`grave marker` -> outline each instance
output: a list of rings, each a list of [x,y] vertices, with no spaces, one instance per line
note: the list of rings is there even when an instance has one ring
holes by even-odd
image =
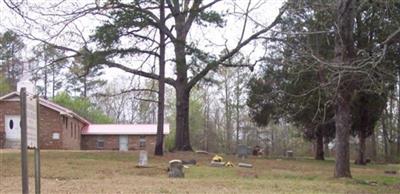
[[[238,157],[244,159],[245,157],[246,159],[249,154],[249,150],[247,146],[243,145],[239,145],[237,149],[237,153]]]
[[[147,151],[143,150],[141,150],[139,154],[139,158],[138,167],[147,167],[148,165],[148,158]]]
[[[170,161],[169,162],[168,176],[171,178],[184,178],[183,165],[181,160],[172,160]]]

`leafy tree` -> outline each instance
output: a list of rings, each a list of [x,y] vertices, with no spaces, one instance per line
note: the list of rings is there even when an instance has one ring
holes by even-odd
[[[113,123],[113,119],[106,115],[86,98],[80,97],[73,97],[69,95],[65,92],[62,92],[58,94],[51,100],[58,104],[65,107],[70,109],[80,115],[94,123],[98,124],[102,124]]]
[[[15,90],[17,83],[21,76],[23,71],[23,63],[21,59],[21,53],[25,46],[22,39],[13,31],[7,31],[0,35],[0,72],[8,82],[11,88]]]
[[[10,92],[10,87],[6,79],[0,74],[0,96],[1,96],[9,92]]]
[[[258,125],[263,126],[267,126],[273,116],[277,113],[276,111],[277,107],[273,105],[275,105],[274,99],[277,99],[273,92],[273,87],[270,79],[265,79],[267,80],[262,79],[252,78],[249,82],[249,94],[248,98],[246,102],[250,109],[250,116]]]
[[[31,66],[31,70],[33,74],[32,80],[36,82],[41,81],[43,82],[43,86],[38,84],[38,89],[42,96],[47,99],[50,90],[51,97],[54,97],[57,90],[58,90],[62,87],[63,81],[61,77],[59,76],[62,69],[66,63],[66,55],[53,47],[45,44],[42,44],[37,47],[34,50],[35,57],[33,58],[32,62],[37,64],[35,66]]]
[[[324,142],[333,139],[335,130],[333,118],[334,112],[334,106],[331,98],[332,94],[323,87],[328,81],[328,76],[327,71],[322,64],[315,65],[315,59],[307,53],[311,53],[315,56],[330,60],[334,57],[333,51],[334,45],[334,35],[328,32],[322,33],[317,32],[323,32],[333,24],[333,13],[322,8],[319,1],[308,1],[304,5],[300,5],[294,1],[289,1],[289,8],[281,23],[281,30],[284,32],[294,32],[283,36],[284,41],[281,43],[284,49],[281,55],[284,64],[278,64],[281,68],[282,79],[281,84],[283,109],[290,121],[296,124],[302,131],[305,138],[309,140],[315,141],[315,159],[324,160],[324,152],[323,148]],[[328,5],[332,1],[323,1]],[[303,35],[304,28],[306,30]]]
[[[365,165],[366,163],[365,156],[366,144],[365,142],[367,137],[369,137],[373,132],[376,124],[380,118],[386,105],[387,97],[384,95],[380,95],[376,93],[372,92],[366,93],[368,92],[361,92],[356,94],[353,98],[352,109],[352,132],[354,136],[358,136],[359,141],[359,145],[357,158],[355,161],[356,164]]]
[[[341,82],[337,85],[338,91],[336,98],[337,111],[335,115],[336,121],[336,138],[338,142],[336,149],[337,157],[335,175],[337,177],[350,177],[348,135],[351,129],[351,109],[350,102],[357,94],[354,90],[361,92],[370,91],[374,91],[378,96],[383,94],[391,87],[386,87],[394,84],[394,76],[387,76],[387,72],[395,72],[395,62],[391,56],[399,50],[393,42],[400,31],[398,28],[399,9],[392,9],[389,7],[399,8],[400,6],[397,1],[391,1],[385,2],[385,7],[379,2],[365,1],[361,2],[348,0],[339,2],[337,8],[337,14],[338,32],[336,36],[335,46],[336,61],[340,63],[340,68],[355,68],[348,71],[337,71],[341,77]],[[379,20],[376,18],[375,14],[381,15]],[[368,26],[361,25],[365,20]],[[363,123],[374,123],[367,120]],[[357,38],[364,38],[358,42]],[[373,114],[380,114],[379,110]],[[365,4],[369,4],[369,6],[363,7]],[[360,49],[357,53],[356,47]],[[365,32],[371,33],[368,36]],[[366,129],[359,128],[360,131]]]
[[[300,129],[304,138],[311,141],[315,141],[316,148],[315,153],[315,159],[324,160],[323,144],[324,145],[323,139],[332,139],[334,135],[334,131],[333,112],[332,105],[328,103],[326,95],[322,89],[314,90],[318,85],[317,76],[315,72],[311,71],[305,71],[298,73],[284,72],[280,70],[274,70],[269,69],[264,72],[263,78],[253,78],[249,83],[250,90],[247,102],[250,109],[251,116],[255,122],[265,127],[271,119],[276,121],[282,118],[286,118]],[[285,71],[289,71],[288,67]]]
[[[393,75],[391,76],[380,76],[376,73],[372,73],[373,82],[380,83],[377,87],[371,87],[369,84],[353,96],[352,112],[353,122],[352,127],[353,135],[357,136],[359,140],[358,156],[356,160],[356,164],[366,164],[365,159],[365,138],[369,137],[372,134],[376,124],[386,106],[388,95],[394,91],[395,77],[394,73],[388,73]],[[397,29],[399,24],[398,22],[400,18],[400,9],[390,9],[386,6],[382,6],[379,2],[365,1],[359,4],[359,11],[356,12],[355,19],[356,26],[354,36],[355,45],[360,52],[367,56],[372,56],[378,46],[389,37],[391,33]],[[398,55],[399,44],[390,44],[387,48],[384,59],[380,61],[380,65],[388,72],[395,72],[399,62]],[[396,3],[396,1],[388,1],[389,7],[400,8],[400,4]],[[381,19],[383,15],[385,19]]]
[[[373,129],[376,122],[372,122],[358,111],[361,105],[356,96],[367,95],[371,98],[382,95],[382,92],[388,90],[393,83],[393,79],[387,73],[387,69],[393,69],[397,57],[391,57],[398,49],[392,45],[387,48],[384,60],[378,60],[380,53],[379,49],[380,43],[384,42],[397,27],[390,21],[397,21],[396,11],[390,11],[389,17],[387,7],[375,2],[367,1],[356,4],[358,11],[354,14],[357,25],[353,26],[355,34],[349,41],[354,40],[353,44],[345,42],[349,48],[354,47],[360,51],[350,60],[355,60],[349,65],[354,65],[354,71],[344,64],[343,67],[336,66],[335,52],[335,42],[342,41],[335,39],[336,34],[331,30],[337,28],[334,24],[335,16],[335,9],[332,1],[328,1],[322,6],[321,1],[310,0],[300,4],[295,1],[288,1],[288,10],[281,21],[280,25],[282,34],[275,44],[270,46],[274,51],[274,58],[267,58],[269,63],[273,64],[278,67],[269,67],[268,71],[273,72],[265,75],[258,85],[265,85],[260,90],[270,90],[263,97],[270,96],[269,100],[281,100],[279,107],[291,121],[299,124],[304,127],[306,137],[314,137],[321,140],[320,131],[322,126],[329,127],[328,134],[332,134],[335,127],[331,118],[341,118],[333,117],[338,101],[337,93],[340,88],[336,83],[345,83],[348,96],[346,96],[347,110],[353,113],[347,115],[354,115],[349,119],[355,122],[367,123],[371,126],[359,128],[361,125],[352,125],[356,130]],[[261,123],[267,121],[263,116],[276,114],[270,113],[273,107],[266,107],[267,112],[256,111],[260,116]],[[373,118],[379,117],[380,113],[379,108],[370,108]],[[377,18],[381,15],[388,16],[385,22]],[[260,102],[267,101],[259,94]],[[397,6],[393,1],[389,1],[390,5]],[[340,82],[332,81],[338,79],[340,74]],[[262,84],[266,81],[270,84]],[[271,106],[275,102],[269,102]],[[280,91],[282,95],[277,95]]]
[[[81,96],[84,97],[88,97],[90,92],[94,90],[99,87],[103,86],[106,84],[106,80],[100,78],[100,76],[104,74],[103,70],[102,72],[102,67],[100,66],[91,67],[92,65],[87,61],[81,61],[78,57],[77,59],[69,68],[69,72],[66,76],[68,81],[67,89],[76,92]]]

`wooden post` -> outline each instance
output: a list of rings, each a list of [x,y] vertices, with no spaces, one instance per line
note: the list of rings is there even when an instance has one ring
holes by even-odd
[[[37,122],[37,145],[35,149],[35,194],[40,194],[41,190],[41,180],[40,169],[40,142],[39,138],[40,136],[39,127],[40,115],[39,117],[40,101],[39,96],[36,96]]]
[[[27,149],[27,123],[26,102],[26,88],[21,88],[20,95],[20,106],[21,118],[20,122],[21,130],[21,166],[22,186],[22,192],[23,194],[27,194],[29,193],[28,172]]]

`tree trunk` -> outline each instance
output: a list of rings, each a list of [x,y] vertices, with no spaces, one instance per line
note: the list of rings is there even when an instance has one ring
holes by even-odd
[[[47,95],[48,87],[47,88],[48,84],[48,78],[47,71],[47,67],[44,68],[45,73],[44,74],[44,99],[48,99]]]
[[[376,134],[375,130],[372,131],[371,140],[371,156],[373,161],[376,161],[377,160],[377,156],[376,141],[376,137],[375,132]]]
[[[398,112],[397,117],[397,156],[399,156],[400,158],[400,68],[398,68],[398,91],[397,96],[398,94],[397,109]]]
[[[48,99],[47,93],[48,91],[48,73],[47,68],[48,70],[47,64],[48,66],[48,61],[46,52],[43,53],[44,57],[44,69],[43,67],[44,75],[44,99]],[[44,48],[44,45],[43,46]]]
[[[390,113],[389,111],[388,125],[386,129],[387,129],[388,135],[389,155],[390,157],[394,155],[395,153],[394,145],[392,140],[396,139],[394,135],[395,131],[394,133],[394,112],[393,114],[394,103],[393,103],[395,96],[395,92],[393,89],[390,93],[389,108]]]
[[[384,146],[385,161],[388,161],[389,157],[388,138],[387,126],[386,125],[385,116],[382,116],[381,120],[382,128],[382,132],[383,138],[382,138]]]
[[[273,155],[275,151],[274,136],[274,128],[271,128],[271,152],[270,150],[271,155]]]
[[[351,126],[351,116],[350,105],[349,103],[350,99],[339,96],[340,100],[338,100],[337,104],[337,108],[335,116],[336,134],[335,150],[336,154],[335,158],[336,158],[335,170],[334,177],[351,177],[350,168],[350,164],[349,159],[350,161],[349,139]]]
[[[315,148],[316,148],[315,151],[315,160],[324,160],[324,149],[323,136],[322,132],[318,132],[316,133]]]
[[[397,156],[400,157],[400,124],[398,124],[397,131],[398,129],[397,140]],[[400,110],[399,113],[400,115]],[[398,122],[400,122],[399,120]]]
[[[52,98],[54,98],[55,94],[55,84],[56,86],[55,79],[55,68],[53,63],[52,68]]]
[[[83,97],[86,98],[87,96],[87,76],[84,76],[83,79],[83,85],[84,83],[83,92]]]
[[[240,76],[240,72],[241,71],[237,70],[237,76],[236,93],[236,125],[236,149],[238,148],[239,144],[239,136],[240,118],[240,95],[241,97],[240,88],[240,80],[239,82]]]
[[[239,144],[239,136],[240,128],[239,130],[240,126],[240,117],[239,113],[240,115],[239,109],[239,105],[237,102],[236,115],[237,113],[236,117],[237,115],[236,120],[236,149],[238,148]]]
[[[163,151],[164,129],[164,107],[165,85],[165,36],[162,30],[160,30],[160,46],[159,67],[159,78],[158,83],[159,81],[158,96],[158,106],[157,127],[157,133],[155,151],[155,155],[161,156],[163,155]],[[160,0],[160,23],[162,24],[164,23],[165,15],[165,10],[164,6],[165,6],[164,0]]]
[[[350,168],[350,161],[349,139],[351,128],[351,109],[350,105],[352,97],[353,87],[352,74],[343,74],[339,71],[340,75],[338,89],[336,99],[335,123],[336,127],[336,141],[335,146],[336,152],[334,177],[351,177]],[[350,66],[356,55],[354,45],[353,33],[355,13],[355,0],[338,0],[337,5],[336,20],[337,32],[335,35],[335,61],[343,66]]]
[[[230,153],[231,151],[232,133],[231,121],[232,119],[231,115],[232,115],[231,109],[230,104],[231,106],[230,99],[230,95],[228,79],[229,79],[228,76],[229,72],[226,71],[225,74],[224,86],[225,92],[225,97],[224,101],[225,107],[225,118],[226,126],[225,124],[226,136],[226,153]]]
[[[176,39],[174,42],[175,55],[176,63],[176,72],[177,78],[175,83],[176,95],[176,109],[177,113],[176,120],[176,129],[175,146],[175,150],[184,151],[193,151],[190,144],[189,129],[189,106],[190,92],[191,88],[188,87],[188,79],[187,74],[188,68],[186,60],[186,50],[185,52],[186,44],[186,37],[188,32],[185,28],[185,15],[178,15],[174,17],[175,19],[175,23]]]
[[[176,109],[177,113],[176,122],[176,131],[175,146],[175,150],[184,151],[192,151],[191,144],[190,146],[189,125],[189,104],[190,92],[185,90],[185,88],[181,86],[177,83],[176,88]]]
[[[361,129],[358,135],[359,141],[359,147],[356,162],[355,160],[355,164],[362,165],[366,165],[365,154],[366,147],[365,138],[366,140],[365,133],[364,135]]]
[[[325,156],[329,157],[330,156],[329,143],[329,138],[328,137],[324,137],[324,141],[323,139],[324,143],[324,156]]]
[[[209,151],[208,150],[208,131],[209,113],[209,104],[207,96],[208,92],[208,88],[206,86],[204,96],[203,95],[203,100],[205,105],[204,110],[204,122],[203,139],[203,150]]]

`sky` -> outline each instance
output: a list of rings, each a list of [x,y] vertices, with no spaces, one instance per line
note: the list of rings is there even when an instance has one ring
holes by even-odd
[[[60,18],[54,15],[49,14],[55,14],[81,6],[86,3],[92,1],[84,1],[68,0],[64,1],[58,0],[51,1],[41,0],[26,0],[24,5],[21,9],[24,15],[29,16],[25,20],[6,6],[4,1],[0,1],[0,32],[10,29],[22,33],[28,33],[36,37],[61,45],[77,49],[81,47],[83,40],[73,34],[80,32],[87,40],[96,27],[102,24],[103,18],[89,15],[81,18],[65,27],[63,21],[66,18]],[[225,47],[232,48],[236,45],[242,31],[244,20],[236,15],[229,15],[225,17],[227,23],[224,28],[206,27],[195,25],[191,30],[189,36],[189,41],[195,42],[203,49],[214,54],[219,54]],[[250,14],[251,18],[258,21],[262,25],[266,26],[274,20],[284,0],[253,0],[250,7],[257,7]],[[236,12],[244,11],[249,1],[245,0],[219,2],[211,8],[219,13]],[[259,42],[254,42],[241,50],[251,59],[256,59],[264,53],[264,49]],[[108,68],[104,77],[109,80],[121,77],[130,76],[120,70]],[[142,56],[137,58],[130,58],[120,61],[132,67],[137,67],[143,59]],[[36,41],[26,40],[27,48],[24,54],[26,57],[32,55],[29,50],[39,43]],[[245,38],[254,32],[256,25],[249,19],[245,33]],[[174,77],[174,69],[172,63],[167,64],[166,75],[170,77]],[[173,58],[173,48],[170,44],[167,48],[167,59]],[[52,7],[60,2],[64,2],[57,7]],[[44,17],[40,14],[47,14],[48,16]],[[61,28],[62,32],[58,35]]]

